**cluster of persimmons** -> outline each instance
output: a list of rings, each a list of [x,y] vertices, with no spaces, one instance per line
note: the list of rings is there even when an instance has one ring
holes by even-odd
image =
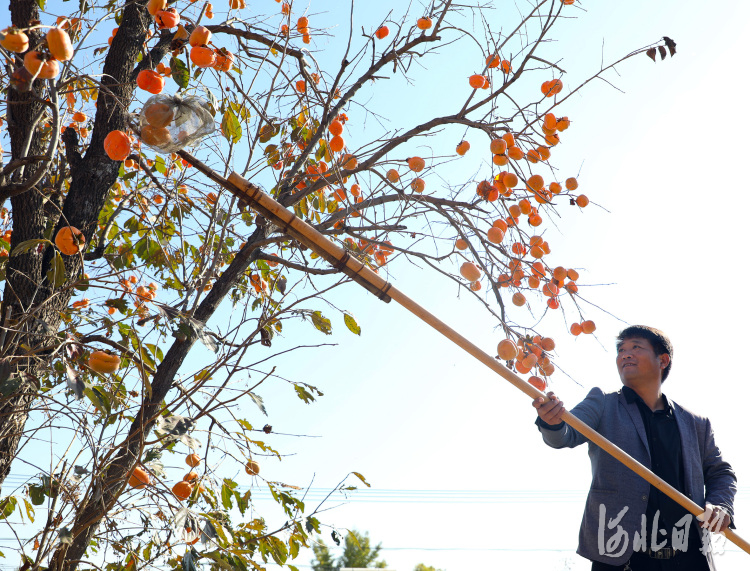
[[[534,230],[543,224],[544,206],[551,205],[556,196],[563,196],[582,209],[590,202],[584,194],[575,194],[579,183],[573,176],[561,181],[547,181],[538,173],[524,174],[534,165],[546,166],[554,147],[560,143],[560,134],[570,126],[570,119],[549,112],[537,118],[534,137],[509,131],[490,139],[488,156],[495,167],[504,168],[487,180],[478,181],[476,192],[479,200],[494,203],[502,214],[478,238],[483,247],[501,251],[507,260],[505,271],[491,278],[496,286],[511,291],[510,301],[518,307],[528,304],[522,289],[541,291],[550,310],[559,309],[561,293],[575,295],[578,291],[576,270],[560,266],[551,268],[545,258],[552,250],[540,231],[528,237],[520,228],[522,221]],[[356,169],[359,161],[347,148],[344,133],[348,116],[342,112],[327,125],[328,136],[321,142],[325,152],[321,160],[310,161],[291,185],[302,192],[321,178],[339,183],[322,187],[316,194],[329,213],[342,213],[333,227],[341,229],[349,218],[362,216],[356,205],[363,203],[362,189],[356,181],[347,188],[348,171]],[[180,14],[164,0],[149,0],[147,6],[157,30],[175,29],[173,47],[177,55],[187,48],[192,66],[228,72],[235,66],[234,56],[225,49],[214,46],[211,31],[203,25],[189,26],[190,31],[180,24]],[[59,72],[59,64],[74,56],[69,32],[81,23],[62,17],[47,33],[45,42],[35,50],[30,50],[28,36],[21,30],[10,28],[3,31],[2,47],[17,53],[25,53],[24,64],[32,78],[54,78]],[[131,155],[139,140],[154,148],[170,143],[176,110],[168,104],[158,101],[146,104],[141,114],[142,122],[139,134],[114,129],[104,140],[104,150],[112,160],[133,162]],[[503,340],[497,354],[506,361],[514,361],[516,370],[522,373],[534,370],[546,377],[555,370],[546,354],[555,347],[552,339]],[[422,157],[413,156],[402,160],[408,172],[392,167],[381,174],[382,182],[401,192],[406,184],[417,196],[426,190],[426,182],[419,174],[429,165]],[[491,71],[497,69],[506,81],[514,73],[513,62],[491,52],[484,60],[484,72],[469,76],[469,87],[475,91],[492,88]],[[392,243],[372,240],[345,238],[347,248],[371,260],[374,266],[384,266],[394,251]],[[151,94],[160,94],[173,70],[160,63],[156,68],[141,71],[136,78],[137,87]],[[294,144],[287,142],[266,152],[274,169],[281,170],[297,159],[296,149],[304,150],[309,141],[302,137]],[[78,255],[86,245],[81,232],[71,227],[62,227],[54,241],[62,255]],[[467,259],[460,267],[460,274],[466,279],[471,290],[477,292],[482,289],[482,277],[489,272],[477,259]],[[564,89],[562,79],[555,78],[542,82],[541,91],[545,99],[554,97]],[[310,19],[303,15],[297,19],[295,29],[304,43],[310,43]],[[301,95],[308,91],[308,79],[316,86],[321,78],[313,72],[308,78],[295,81],[292,88]],[[141,308],[155,296],[155,288],[140,286],[136,304]],[[269,294],[268,283],[257,273],[251,276],[251,284],[259,295]],[[79,111],[73,112],[71,100],[72,127],[84,135],[86,115]],[[465,260],[468,254],[472,236],[459,236],[454,246]],[[593,322],[585,320],[570,327],[573,335],[594,332]],[[433,26],[432,19],[426,16],[417,20],[416,29],[428,34]],[[383,25],[373,31],[374,39],[382,40],[390,34],[389,26]],[[260,133],[261,142],[275,136],[273,125],[266,125]],[[463,139],[456,147],[456,153],[464,157],[472,146]],[[290,25],[291,5],[283,1],[280,8]],[[297,119],[301,127],[311,118],[304,108]],[[244,6],[243,0],[231,0],[230,7],[236,10]],[[290,26],[284,23],[278,33],[290,37]],[[213,192],[206,199],[209,206],[216,204],[217,196]],[[211,17],[210,4],[203,14]],[[514,355],[508,348],[508,342],[515,347]],[[118,31],[114,28],[110,42]]]

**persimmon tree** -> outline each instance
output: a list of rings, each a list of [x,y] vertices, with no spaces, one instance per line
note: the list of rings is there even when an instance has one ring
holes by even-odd
[[[194,567],[199,559],[213,568],[262,568],[263,562],[290,563],[321,525],[290,485],[263,481],[259,454],[280,455],[264,441],[263,403],[254,390],[262,383],[289,382],[297,396],[309,403],[321,394],[316,388],[275,374],[292,352],[278,338],[301,339],[300,327],[328,333],[337,321],[358,334],[360,324],[336,302],[346,277],[213,183],[205,172],[237,172],[372,267],[388,272],[388,261],[400,256],[430,268],[494,315],[508,338],[497,354],[541,387],[553,372],[554,342],[542,333],[539,314],[573,315],[573,335],[595,328],[578,307],[577,271],[558,264],[543,232],[550,220],[564,227],[565,213],[590,203],[575,179],[554,163],[555,148],[572,122],[564,115],[567,98],[621,62],[656,47],[647,46],[593,71],[581,85],[569,85],[549,40],[562,16],[584,16],[572,0],[530,2],[524,15],[443,1],[381,14],[375,22],[356,18],[357,11],[317,13],[318,6],[268,2],[264,13],[235,0],[227,6],[160,0],[80,4],[73,15],[68,4],[10,0],[10,27],[2,31],[4,110],[2,139],[0,271],[5,282],[0,313],[0,483],[19,462],[38,473],[17,490],[4,486],[0,514],[17,539],[13,547],[24,569]],[[461,87],[442,99],[423,92],[428,118],[391,126],[368,106],[394,80],[408,80],[454,53],[467,65]],[[250,508],[251,492],[235,474],[244,470],[258,485],[265,482],[285,514],[286,524],[274,530]],[[38,434],[54,433],[54,461],[44,466],[34,451]],[[186,458],[187,475],[167,473],[164,460]],[[36,514],[34,526],[10,523]]]

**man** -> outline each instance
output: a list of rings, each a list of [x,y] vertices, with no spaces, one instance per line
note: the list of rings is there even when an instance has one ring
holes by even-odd
[[[736,478],[730,465],[723,460],[708,419],[694,414],[667,398],[662,392],[662,384],[669,374],[673,352],[671,342],[660,330],[646,326],[630,326],[617,336],[617,369],[624,387],[618,392],[605,393],[599,388],[592,389],[585,399],[570,412],[701,506],[706,506],[704,527],[716,532],[725,530],[733,517],[733,501],[736,490]],[[708,534],[685,509],[595,445],[588,443],[593,476],[580,531],[578,553],[592,562],[592,571],[716,571],[708,545]],[[532,403],[538,412],[537,424],[545,442],[553,448],[575,447],[588,440],[562,421],[563,403],[550,391],[548,403],[539,398]]]

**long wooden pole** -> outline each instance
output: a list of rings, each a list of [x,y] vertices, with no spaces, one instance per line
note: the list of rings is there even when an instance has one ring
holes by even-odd
[[[391,298],[533,399],[549,399],[546,395],[512,372],[495,358],[489,355],[389,283],[379,275],[278,203],[256,186],[251,184],[236,173],[231,173],[227,181],[215,174],[211,178],[229,190],[266,218],[335,266],[340,267],[346,274],[382,299]],[[566,410],[561,417],[566,423],[679,504],[696,517],[704,514],[704,509],[672,486],[657,476],[642,464]],[[750,544],[728,527],[723,533],[728,539],[750,555]]]

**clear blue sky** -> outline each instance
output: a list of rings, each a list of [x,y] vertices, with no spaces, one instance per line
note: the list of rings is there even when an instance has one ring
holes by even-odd
[[[560,66],[572,72],[568,84],[597,68],[603,51],[605,62],[668,35],[677,41],[678,56],[655,64],[644,56],[620,66],[620,78],[610,75],[624,94],[602,83],[593,84],[560,111],[574,120],[554,158],[565,176],[578,175],[581,189],[596,205],[566,214],[558,229],[547,228],[554,259],[582,270],[582,295],[594,305],[583,307],[599,328],[595,337],[570,338],[560,317],[545,320],[543,329],[557,339],[559,369],[552,388],[571,406],[593,386],[617,389],[612,340],[625,323],[649,323],[666,331],[676,347],[674,366],[665,391],[672,399],[712,419],[719,444],[739,476],[741,492],[736,506],[738,533],[750,538],[750,464],[743,427],[744,403],[740,396],[748,377],[742,358],[747,310],[743,248],[746,243],[747,169],[741,166],[750,149],[743,106],[750,85],[745,76],[750,8],[745,2],[692,2],[635,0],[630,2],[584,2],[559,33]],[[348,501],[331,500],[323,521],[334,526],[368,531],[374,542],[382,542],[389,569],[409,571],[420,562],[451,571],[507,568],[518,564],[557,571],[587,568],[574,552],[590,471],[585,450],[555,451],[544,446],[533,424],[534,413],[527,398],[393,303],[387,306],[352,284],[336,304],[353,312],[363,329],[359,339],[345,330],[342,319],[331,312],[336,332],[331,339],[301,325],[297,330],[307,344],[336,341],[336,347],[298,353],[294,364],[283,363],[281,375],[318,386],[326,395],[310,406],[294,398],[288,387],[261,386],[270,418],[250,418],[257,426],[269,422],[278,432],[313,435],[312,439],[271,435],[271,445],[291,455],[282,462],[260,458],[263,477],[318,489],[333,488],[351,469],[365,474],[373,489]],[[493,355],[499,338],[493,323],[478,305],[430,273],[396,260],[390,278],[397,286]],[[446,58],[419,79],[438,86],[445,98],[410,99],[393,86],[377,84],[371,105],[383,111],[394,125],[408,125],[443,105],[461,79],[480,69],[467,63],[482,56],[479,51],[466,57]],[[718,560],[722,571],[746,570],[750,556],[730,550]],[[354,10],[358,23],[377,22],[388,10],[373,4]],[[311,7],[315,19],[332,23],[339,16],[332,2]],[[430,141],[437,153],[448,153],[457,142],[447,135],[444,142]],[[515,19],[505,8],[494,15],[500,26]],[[326,56],[336,61],[337,42],[331,42]],[[302,555],[297,564],[303,570],[310,557]],[[354,109],[348,113],[353,121],[362,118]]]

